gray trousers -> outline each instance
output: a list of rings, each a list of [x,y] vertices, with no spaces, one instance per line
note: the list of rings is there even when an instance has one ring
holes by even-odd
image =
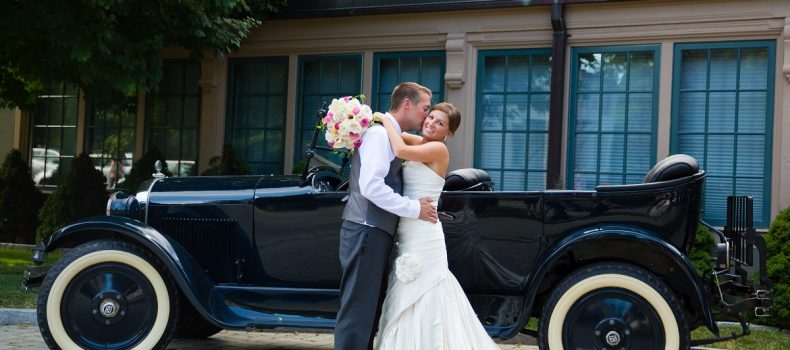
[[[377,330],[386,285],[389,261],[393,243],[393,237],[382,230],[348,221],[343,221],[340,240],[339,255],[343,274],[340,287],[340,308],[337,316],[334,343],[334,349],[341,350],[358,350],[371,349],[374,337]]]

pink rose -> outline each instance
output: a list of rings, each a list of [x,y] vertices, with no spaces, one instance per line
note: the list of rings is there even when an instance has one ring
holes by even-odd
[[[358,148],[360,147],[362,143],[362,139],[358,139],[354,142],[353,146],[354,148]]]
[[[333,118],[334,115],[333,112],[332,113],[331,111],[327,113],[326,117],[329,118]]]
[[[324,125],[328,125],[330,124],[332,120],[330,116],[328,116],[324,118],[322,122]]]
[[[358,115],[360,111],[360,107],[354,107],[352,110],[352,114],[354,115]]]
[[[349,132],[349,138],[353,140],[355,140],[359,139],[360,136],[361,135],[354,132]]]
[[[330,148],[333,148],[335,143],[334,141],[328,141],[328,144]]]
[[[338,123],[334,123],[336,124],[334,125],[336,130],[339,130],[340,128],[341,123],[340,122],[336,122]]]
[[[368,118],[364,118],[360,120],[360,125],[363,127],[368,127],[370,124],[370,120]]]
[[[347,96],[343,97],[344,102],[348,102],[351,98],[351,96]]]

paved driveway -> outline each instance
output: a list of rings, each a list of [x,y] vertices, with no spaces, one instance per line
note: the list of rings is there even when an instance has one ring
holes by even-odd
[[[168,349],[212,350],[216,349],[231,350],[258,349],[303,350],[326,349],[332,349],[333,335],[329,333],[309,333],[294,331],[273,331],[255,332],[233,331],[223,331],[207,339],[201,340],[188,340],[176,339],[169,344]],[[0,350],[21,349],[47,349],[36,326],[28,325],[11,325],[9,326],[0,326]],[[502,349],[513,350],[537,350],[536,346],[523,344],[534,342],[533,338],[521,336],[507,342],[513,344],[501,344]]]

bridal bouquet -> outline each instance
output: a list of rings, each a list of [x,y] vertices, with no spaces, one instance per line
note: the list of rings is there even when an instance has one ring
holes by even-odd
[[[374,116],[371,108],[360,101],[364,96],[357,97],[348,96],[338,99],[333,99],[326,115],[321,122],[321,127],[326,129],[325,138],[331,148],[353,150],[360,147],[362,141],[361,137],[367,129],[377,121],[378,116]]]

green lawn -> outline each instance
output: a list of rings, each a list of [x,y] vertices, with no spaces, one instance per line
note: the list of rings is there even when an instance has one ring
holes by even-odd
[[[34,308],[36,303],[37,295],[35,292],[24,292],[21,287],[24,269],[34,264],[29,260],[32,255],[32,251],[27,249],[11,248],[2,247],[0,250],[0,308]],[[61,254],[57,252],[48,256],[48,264],[54,262]]]

